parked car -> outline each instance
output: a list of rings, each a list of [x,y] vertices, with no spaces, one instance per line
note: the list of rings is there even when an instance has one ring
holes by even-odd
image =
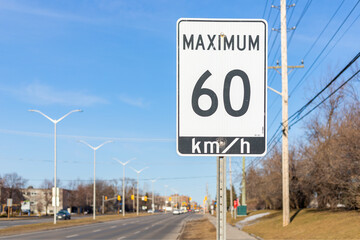
[[[154,213],[155,212],[151,209],[150,209],[146,212],[150,213]]]
[[[173,215],[180,215],[180,210],[178,209],[174,209],[173,211]]]
[[[70,213],[66,210],[60,210],[57,214],[57,219],[65,219],[63,220],[69,219],[70,221],[71,217]]]

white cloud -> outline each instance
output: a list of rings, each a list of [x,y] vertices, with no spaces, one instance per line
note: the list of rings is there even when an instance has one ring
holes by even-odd
[[[148,106],[150,104],[146,102],[141,98],[135,98],[127,96],[122,94],[122,95],[119,96],[119,100],[129,105],[141,108],[144,108]]]
[[[92,95],[80,90],[79,91],[71,90],[57,90],[50,86],[42,84],[36,82],[21,87],[13,88],[0,88],[0,91],[6,92],[23,101],[29,103],[39,105],[48,105],[57,104],[69,106],[90,106],[96,104],[105,104],[109,102],[101,97],[99,97]]]

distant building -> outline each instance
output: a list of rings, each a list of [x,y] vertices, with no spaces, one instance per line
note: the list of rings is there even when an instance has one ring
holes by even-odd
[[[45,214],[53,214],[54,212],[54,208],[52,205],[52,189],[32,188],[34,187],[30,186],[29,187],[25,189],[21,189],[21,191],[25,199],[26,200],[30,201],[30,208],[32,213],[44,215]],[[57,207],[57,210],[66,209],[70,206],[69,205],[70,190],[68,190],[60,188],[59,191],[59,207]]]

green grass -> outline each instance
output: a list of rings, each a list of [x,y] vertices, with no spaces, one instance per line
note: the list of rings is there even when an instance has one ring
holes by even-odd
[[[254,234],[265,239],[360,239],[360,211],[333,211],[323,210],[305,209],[300,211],[289,225],[285,227],[282,226],[282,211],[269,211],[271,214],[262,218],[257,220],[255,224],[243,227],[243,231]],[[290,217],[294,215],[296,211],[291,211]],[[257,212],[253,212],[252,215],[256,213]]]

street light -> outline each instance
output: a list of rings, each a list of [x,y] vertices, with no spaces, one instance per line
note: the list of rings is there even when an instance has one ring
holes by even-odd
[[[139,215],[139,174],[144,170],[148,168],[149,167],[146,167],[140,170],[137,170],[131,167],[137,174],[137,215]]]
[[[125,165],[126,165],[131,161],[136,159],[137,158],[133,158],[124,163],[117,159],[118,158],[112,158],[115,160],[119,163],[123,165],[123,183],[122,181],[123,189],[122,204],[122,208],[123,216],[125,216]]]
[[[82,110],[73,110],[69,112],[60,118],[56,120],[51,118],[45,114],[38,110],[35,110],[31,109],[28,111],[38,113],[42,115],[54,123],[54,187],[55,191],[54,192],[54,196],[53,196],[55,200],[54,209],[54,224],[56,224],[57,203],[57,160],[57,152],[56,154],[57,146],[56,142],[57,134],[56,127],[58,122],[59,122],[69,115],[74,112],[82,112]]]
[[[152,184],[152,214],[154,214],[154,190],[153,185],[155,181],[156,183],[156,181],[158,178],[151,180]]]
[[[164,210],[165,214],[167,210],[167,198],[168,200],[167,195],[167,191],[168,185],[164,185],[165,189],[165,212]]]
[[[178,191],[175,189],[171,188],[171,189],[176,195],[176,209],[180,209],[178,207]]]
[[[96,155],[96,150],[103,146],[104,145],[108,143],[112,142],[114,141],[107,141],[103,143],[96,147],[91,146],[91,145],[86,142],[82,140],[78,141],[86,145],[94,150],[94,176],[93,196],[93,218],[95,221],[96,213],[96,193],[95,176],[95,171]]]

